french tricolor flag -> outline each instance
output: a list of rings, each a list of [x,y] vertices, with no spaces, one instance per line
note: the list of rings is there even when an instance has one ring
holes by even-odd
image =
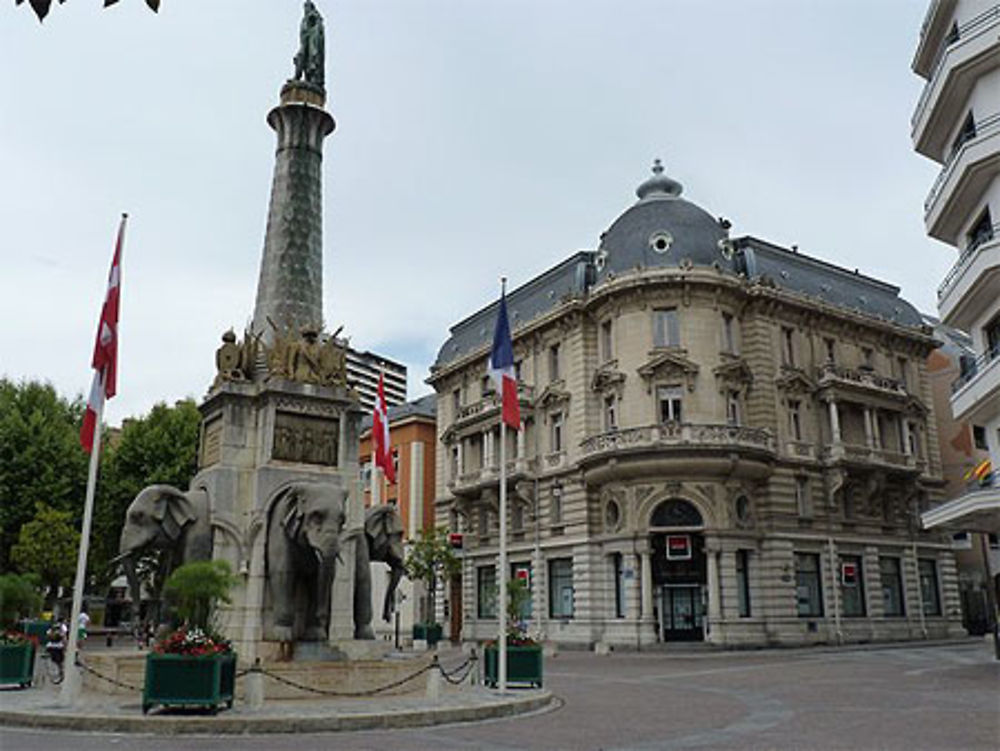
[[[502,292],[494,335],[489,368],[490,374],[495,381],[502,398],[501,418],[506,425],[518,431],[520,425],[520,414],[511,338],[504,291]]]

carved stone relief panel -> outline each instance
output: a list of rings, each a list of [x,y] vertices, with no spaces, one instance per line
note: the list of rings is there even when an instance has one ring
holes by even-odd
[[[202,435],[202,441],[199,462],[199,467],[206,467],[218,463],[221,458],[221,449],[223,425],[222,417],[216,417],[205,423]]]
[[[272,453],[272,459],[328,466],[337,466],[339,445],[339,419],[310,416],[279,411],[275,414],[275,422]]]

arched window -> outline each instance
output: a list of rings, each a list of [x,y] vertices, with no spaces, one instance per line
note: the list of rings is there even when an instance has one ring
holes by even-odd
[[[697,508],[689,502],[681,499],[673,499],[660,503],[654,510],[650,520],[650,527],[700,527],[704,526],[703,518]]]

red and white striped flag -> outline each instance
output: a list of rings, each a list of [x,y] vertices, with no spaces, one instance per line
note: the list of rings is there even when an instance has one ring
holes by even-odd
[[[115,249],[109,276],[106,296],[99,321],[92,361],[94,376],[80,435],[80,443],[88,453],[92,452],[96,422],[102,410],[104,400],[112,398],[116,392],[118,336],[121,268],[121,259],[127,215],[123,215],[118,232]]]
[[[387,482],[396,483],[390,443],[389,422],[384,392],[384,381],[382,373],[380,373],[376,400],[373,413],[372,442],[375,465],[382,468]]]

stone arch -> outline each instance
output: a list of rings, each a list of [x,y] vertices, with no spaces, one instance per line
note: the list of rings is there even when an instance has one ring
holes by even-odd
[[[649,512],[647,527],[673,527],[706,528],[705,516],[701,509],[692,501],[679,497],[671,497],[658,502]]]

